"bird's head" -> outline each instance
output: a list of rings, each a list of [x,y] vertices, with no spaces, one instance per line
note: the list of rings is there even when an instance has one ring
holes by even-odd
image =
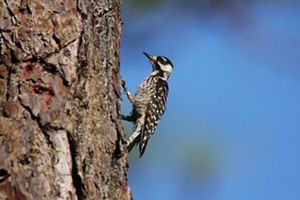
[[[163,78],[168,79],[168,78],[171,74],[173,70],[173,65],[171,61],[166,57],[162,56],[154,56],[147,54],[149,53],[143,52],[144,54],[149,60],[151,64],[153,69],[153,73],[156,73],[163,77]]]

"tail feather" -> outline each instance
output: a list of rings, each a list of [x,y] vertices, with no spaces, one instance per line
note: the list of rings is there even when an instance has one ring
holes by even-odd
[[[128,140],[127,145],[128,152],[130,152],[135,145],[137,145],[137,144],[139,141],[140,134],[139,131],[135,131],[130,137]]]

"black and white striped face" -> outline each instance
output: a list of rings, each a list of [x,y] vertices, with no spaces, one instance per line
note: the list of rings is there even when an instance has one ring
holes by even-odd
[[[167,58],[163,56],[152,56],[147,53],[143,52],[146,57],[148,58],[152,65],[153,69],[153,71],[157,71],[162,72],[163,75],[167,77],[169,77],[173,70],[173,65],[171,61]]]

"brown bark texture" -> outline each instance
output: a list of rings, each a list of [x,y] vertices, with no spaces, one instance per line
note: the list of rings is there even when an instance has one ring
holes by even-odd
[[[131,198],[127,181],[127,155],[123,132],[119,116],[121,99],[120,91],[119,59],[121,30],[120,7],[120,0],[0,0],[0,153],[0,199],[122,199],[126,200]]]

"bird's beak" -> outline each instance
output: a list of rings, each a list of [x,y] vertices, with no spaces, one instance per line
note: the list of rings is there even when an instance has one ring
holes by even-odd
[[[152,56],[149,54],[145,52],[142,53],[148,58],[152,65],[153,64],[154,64],[157,58],[156,56]]]
[[[155,63],[157,59],[157,57],[156,56],[152,56],[149,54],[145,52],[142,53],[149,59],[149,60],[152,66],[152,69],[154,72],[157,68]]]

